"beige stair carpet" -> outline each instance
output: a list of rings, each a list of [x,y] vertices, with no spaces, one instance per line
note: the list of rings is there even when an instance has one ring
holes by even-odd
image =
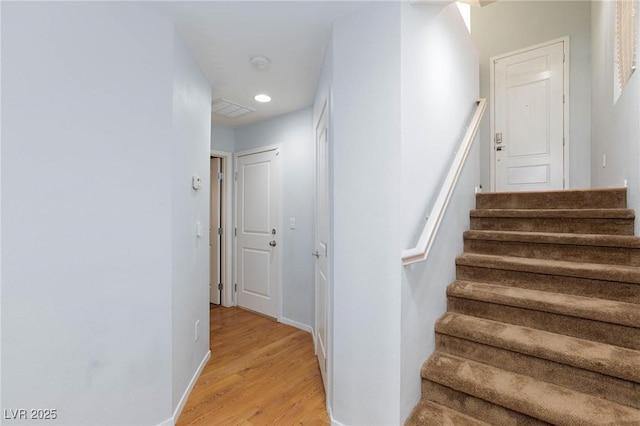
[[[602,189],[596,190],[477,194],[476,209],[470,212],[470,230],[463,234],[465,251],[456,260],[457,279],[447,289],[448,311],[435,323],[436,351],[424,364],[421,373],[423,381],[422,398],[406,421],[406,426],[429,425],[640,425],[640,238],[633,236],[635,213],[626,206],[626,189]]]

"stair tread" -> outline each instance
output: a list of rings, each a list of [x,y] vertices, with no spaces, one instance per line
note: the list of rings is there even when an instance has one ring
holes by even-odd
[[[640,351],[531,328],[460,314],[447,311],[436,323],[436,332],[545,359],[640,383]]]
[[[631,219],[635,218],[635,214],[634,210],[617,208],[607,209],[515,209],[507,208],[505,209],[475,209],[470,211],[470,217],[498,217],[521,218],[569,218],[592,219],[596,218],[611,219]]]
[[[592,320],[640,328],[640,305],[631,303],[566,294],[549,292],[515,287],[506,287],[493,284],[463,281],[457,280],[447,287],[447,296],[449,296],[475,300],[564,315]]]
[[[405,423],[405,426],[424,426],[428,425],[441,426],[490,426],[490,424],[473,418],[464,414],[434,402],[422,399],[418,404],[410,416]]]
[[[423,365],[422,374],[424,378],[465,393],[554,424],[563,425],[626,425],[637,424],[640,418],[640,410],[579,392],[574,390],[477,362],[439,352],[435,352]]]
[[[541,259],[472,253],[463,253],[456,258],[456,265],[484,267],[492,267],[500,269],[575,277],[640,284],[640,268],[632,266],[580,262],[549,259]]]
[[[536,195],[543,194],[541,195],[553,194],[562,195],[587,194],[610,193],[626,194],[627,189],[624,186],[619,188],[592,188],[572,189],[532,191],[505,191],[483,192],[476,194],[484,196],[503,195],[525,195],[523,196],[532,195]]]
[[[575,245],[605,247],[632,248],[640,248],[640,238],[633,236],[619,235],[586,234],[564,233],[532,232],[514,231],[478,230],[469,230],[464,232],[464,238],[468,240],[472,239],[511,242],[521,242],[547,244]]]

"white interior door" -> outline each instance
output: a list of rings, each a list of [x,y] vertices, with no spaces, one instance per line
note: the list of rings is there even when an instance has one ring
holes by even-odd
[[[329,228],[328,181],[328,143],[326,113],[326,102],[316,128],[316,206],[315,259],[315,309],[316,351],[325,389],[327,388],[326,369],[327,363],[328,301],[328,250]]]
[[[238,156],[236,164],[236,189],[237,233],[236,237],[237,281],[237,305],[275,318],[278,318],[280,277],[280,238],[278,227],[280,220],[280,153],[278,148],[262,152]]]
[[[498,58],[493,60],[494,79],[494,133],[493,148],[495,172],[495,190],[502,191],[550,190],[564,189],[564,77],[564,59],[565,41],[559,41],[554,43]]]
[[[222,264],[221,260],[222,246],[221,236],[218,229],[222,229],[221,214],[222,208],[221,185],[220,173],[222,173],[222,158],[210,157],[210,184],[211,188],[210,195],[210,230],[209,234],[210,250],[210,303],[217,304],[221,304],[220,295],[220,290],[218,286],[222,281]]]

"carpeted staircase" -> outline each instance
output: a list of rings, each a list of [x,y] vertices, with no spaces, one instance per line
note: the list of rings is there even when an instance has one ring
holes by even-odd
[[[640,239],[634,236],[634,211],[626,209],[626,189],[526,193],[486,193],[477,195],[477,209],[471,212],[471,230],[464,233],[464,253],[457,258],[457,279],[447,288],[448,310],[435,324],[436,350],[422,367],[422,398],[407,420],[405,425],[579,425],[640,425]]]

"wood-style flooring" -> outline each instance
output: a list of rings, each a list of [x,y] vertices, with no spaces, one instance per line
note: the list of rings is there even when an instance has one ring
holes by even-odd
[[[210,324],[211,358],[198,380],[176,424],[180,426],[195,425],[329,425],[329,420],[325,406],[325,396],[317,360],[314,354],[312,336],[308,333],[254,313],[237,308],[220,307],[210,310]]]

